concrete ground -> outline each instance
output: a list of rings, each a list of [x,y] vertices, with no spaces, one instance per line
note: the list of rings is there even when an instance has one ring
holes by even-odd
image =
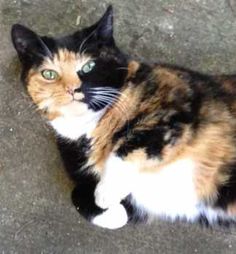
[[[74,0],[0,0],[0,159],[0,254],[17,253],[108,253],[124,254],[129,253],[165,253],[204,253],[225,254],[236,253],[236,228],[228,229],[219,228],[205,229],[198,226],[181,223],[157,222],[153,225],[131,226],[115,231],[109,231],[94,227],[83,220],[71,205],[70,194],[72,186],[65,173],[51,132],[36,112],[19,81],[19,64],[9,38],[10,29],[12,24],[18,22],[25,24],[43,34],[61,34],[72,31],[78,27],[82,27],[96,21],[103,12],[108,3],[113,3],[115,10],[115,35],[121,48],[138,58],[150,61],[162,61],[177,64],[210,73],[229,73],[236,72],[236,3],[231,0],[133,0],[126,1],[112,0],[96,1]]]

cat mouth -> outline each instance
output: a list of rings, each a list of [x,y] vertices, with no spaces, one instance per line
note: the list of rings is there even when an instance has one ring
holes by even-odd
[[[84,97],[83,96],[79,96],[74,94],[75,95],[71,95],[68,99],[68,102],[65,104],[77,103],[81,103],[83,101]]]
[[[82,100],[80,99],[73,99],[71,100],[72,104],[74,102],[82,102]]]
[[[72,95],[72,102],[82,102],[84,98],[84,96],[81,92],[80,94],[76,93]]]

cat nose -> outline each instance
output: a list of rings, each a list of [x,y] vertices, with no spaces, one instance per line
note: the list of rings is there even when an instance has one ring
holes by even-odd
[[[67,91],[69,94],[74,95],[74,93],[80,93],[81,92],[81,88],[79,87],[80,88],[76,87],[78,88],[68,88]]]
[[[70,95],[74,95],[74,89],[70,88],[68,88],[67,91]]]

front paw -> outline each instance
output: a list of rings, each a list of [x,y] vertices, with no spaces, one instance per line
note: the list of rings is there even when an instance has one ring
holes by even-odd
[[[117,186],[116,187],[109,184],[107,184],[104,182],[100,182],[97,186],[95,190],[95,201],[96,205],[103,209],[106,209],[114,205],[119,204],[124,197],[125,197],[123,193],[121,192]]]

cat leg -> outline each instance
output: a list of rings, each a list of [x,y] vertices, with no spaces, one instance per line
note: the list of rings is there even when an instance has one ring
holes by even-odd
[[[81,181],[79,181],[77,185],[72,192],[71,198],[73,203],[76,208],[76,209],[86,220],[90,221],[96,216],[103,213],[104,209],[101,208],[96,205],[94,199],[94,191],[97,184],[97,181],[92,175],[91,178],[87,177]]]
[[[105,210],[98,207],[95,203],[94,197],[94,193],[95,185],[90,183],[91,184],[80,184],[76,186],[72,193],[72,200],[77,210],[85,219],[98,226],[105,228],[112,229],[116,229],[122,227],[127,224],[128,220],[131,216],[131,212],[127,210],[125,206],[121,204],[117,204],[110,208]],[[125,202],[128,203],[128,201]]]
[[[96,216],[92,219],[92,223],[96,225],[104,228],[113,229],[117,229],[122,227],[127,224],[128,220],[128,215],[125,207],[121,204],[118,203],[110,207],[106,210],[100,214]]]
[[[131,193],[132,187],[133,182],[134,184],[135,170],[135,165],[128,162],[123,161],[121,158],[114,155],[111,155],[107,162],[102,176],[100,181],[97,186],[94,193],[95,197],[95,202],[100,208],[106,209],[118,204],[126,197]]]
[[[115,204],[117,205],[112,206],[96,216],[93,218],[92,223],[96,225],[104,228],[115,229],[120,228],[127,224],[128,223],[146,223],[148,220],[149,216],[147,212],[142,208],[137,206],[131,195],[130,195],[123,199],[120,204]]]

